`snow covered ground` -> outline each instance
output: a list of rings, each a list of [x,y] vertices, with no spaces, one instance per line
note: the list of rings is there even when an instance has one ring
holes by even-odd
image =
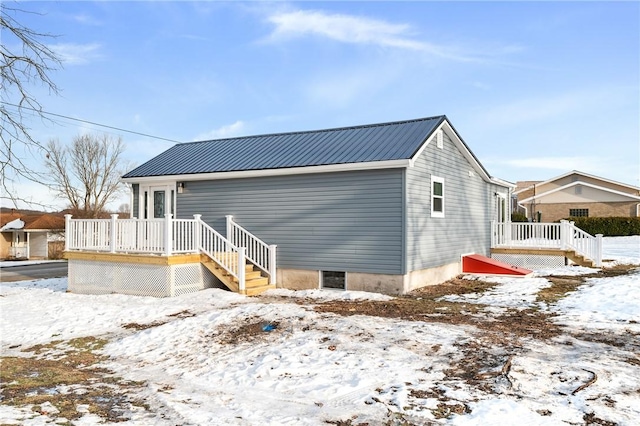
[[[548,327],[563,326],[563,332],[550,340],[488,332],[472,325],[360,315],[345,316],[314,310],[315,305],[324,301],[381,302],[393,300],[384,295],[356,292],[274,290],[261,297],[249,298],[216,289],[165,299],[116,295],[91,296],[66,293],[66,278],[0,284],[0,348],[4,357],[34,355],[24,350],[34,345],[87,336],[106,337],[109,342],[102,350],[109,358],[102,364],[122,378],[143,383],[135,395],[147,404],[147,410],[131,410],[124,425],[278,425],[367,424],[536,425],[599,424],[638,425],[640,414],[640,270],[616,277],[587,278],[584,284],[555,303],[537,302],[536,294],[551,285],[549,275],[588,275],[598,270],[576,267],[537,271],[534,277],[522,279],[495,278],[496,286],[482,293],[444,296],[445,300],[485,305],[473,318],[490,323],[508,312],[540,312],[551,315]],[[34,412],[30,407],[15,407],[0,401],[0,424],[40,425],[57,423],[54,406]],[[640,237],[605,238],[604,257],[612,264],[640,264]],[[490,366],[470,380],[451,371],[471,367],[474,357]],[[105,424],[98,415],[87,413],[72,424],[84,425]],[[260,330],[271,324],[273,331]]]

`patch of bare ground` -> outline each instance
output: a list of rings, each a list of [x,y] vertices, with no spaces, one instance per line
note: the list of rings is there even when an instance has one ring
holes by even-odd
[[[577,276],[567,275],[552,275],[544,277],[551,282],[551,286],[540,290],[537,296],[537,301],[548,304],[552,304],[563,298],[569,293],[577,290],[580,286],[584,284],[587,278],[600,278],[613,277],[631,274],[636,272],[638,265],[616,265],[611,267],[602,269],[594,273]]]
[[[94,337],[87,337],[63,341],[58,341],[25,349],[30,357],[1,357],[0,382],[2,382],[1,398],[3,404],[15,406],[32,406],[32,410],[58,420],[71,422],[84,414],[77,408],[84,407],[83,411],[94,414],[108,422],[122,422],[127,420],[126,413],[132,409],[149,411],[147,405],[130,396],[131,392],[140,388],[140,383],[128,381],[112,376],[108,370],[96,366],[105,358],[97,352],[108,342]]]
[[[144,324],[136,323],[128,323],[121,326],[126,329],[131,329],[137,331],[143,330],[160,326],[166,324],[172,320],[166,320],[162,321],[158,320],[160,321],[156,321],[149,323]],[[171,314],[167,317],[181,319],[195,316],[195,314],[187,310],[186,310]]]
[[[258,318],[248,318],[246,323],[238,327],[225,329],[218,333],[207,336],[213,338],[219,343],[227,345],[235,345],[246,342],[251,342],[265,338],[267,334],[271,333],[278,332],[279,323],[266,321]]]
[[[389,301],[332,301],[319,303],[314,309],[318,312],[329,312],[341,315],[366,315],[417,321],[438,322],[451,324],[472,325],[484,330],[520,336],[526,336],[545,339],[557,336],[560,332],[560,328],[549,321],[552,314],[544,313],[531,309],[520,310],[510,309],[499,315],[492,315],[489,321],[484,311],[487,306],[482,304],[442,300],[443,296],[457,294],[479,293],[492,288],[498,284],[477,280],[469,280],[458,277],[436,286],[430,286],[419,289],[407,295],[401,296]]]
[[[450,323],[454,324],[467,323],[471,316],[482,311],[487,306],[478,304],[437,300],[445,295],[475,293],[485,291],[495,286],[497,284],[476,280],[470,280],[459,278],[455,278],[439,285],[425,287],[408,294],[386,301],[336,301],[320,302],[314,309],[318,312],[329,312],[344,315],[365,315],[392,318],[397,318],[416,321],[433,321]]]

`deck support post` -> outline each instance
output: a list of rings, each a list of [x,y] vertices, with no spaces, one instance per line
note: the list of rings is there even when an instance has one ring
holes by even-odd
[[[72,215],[70,214],[65,214],[65,234],[64,251],[69,251],[70,243],[70,239],[73,234],[71,230],[71,219]]]
[[[237,273],[239,285],[239,289],[240,293],[244,293],[246,290],[245,283],[245,276],[246,254],[246,248],[242,247],[238,247],[238,268]]]
[[[569,222],[565,220],[561,220],[560,223],[560,235],[561,249],[565,250],[569,248],[570,246],[570,237],[571,231]]]
[[[597,234],[595,235],[596,239],[596,246],[595,251],[596,255],[595,264],[598,268],[602,266],[602,250],[603,234]]]
[[[109,245],[110,249],[110,253],[116,253],[116,222],[118,218],[118,214],[111,214],[110,231]]]
[[[269,284],[271,285],[275,285],[276,283],[276,253],[277,245],[270,245],[269,248]]]
[[[202,242],[201,219],[201,214],[194,214],[193,216],[195,221],[194,238],[194,243],[196,252],[200,253],[202,246]]]
[[[165,256],[171,256],[172,252],[172,214],[165,214],[165,223],[164,238]]]

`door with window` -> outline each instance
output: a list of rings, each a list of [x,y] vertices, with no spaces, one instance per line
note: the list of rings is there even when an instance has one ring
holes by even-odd
[[[162,186],[163,187],[150,187],[149,190],[150,198],[150,202],[148,205],[149,210],[148,217],[154,219],[160,219],[165,217],[167,203],[166,196],[166,187]]]

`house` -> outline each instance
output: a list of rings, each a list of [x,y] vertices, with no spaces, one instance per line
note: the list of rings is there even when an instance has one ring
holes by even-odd
[[[635,217],[640,216],[640,188],[574,170],[545,181],[534,181],[518,182],[514,195],[518,199],[518,204],[525,209],[527,217],[538,222],[552,222],[571,217]]]
[[[269,247],[277,246],[278,269],[272,283],[291,289],[332,288],[401,294],[426,285],[439,283],[461,273],[461,256],[468,253],[490,254],[491,221],[505,221],[506,203],[513,185],[490,176],[445,116],[438,116],[405,121],[321,130],[242,137],[178,144],[124,175],[123,180],[132,186],[133,216],[138,219],[159,220],[170,214],[183,221],[196,217],[221,235],[229,232],[230,218]],[[70,265],[70,286],[74,286],[71,268],[83,261],[89,269],[91,260],[77,258]],[[212,249],[211,256],[215,256],[219,249]]]
[[[3,209],[0,215],[0,259],[45,259],[61,255],[64,236],[65,223],[63,215],[30,211],[24,212]]]

